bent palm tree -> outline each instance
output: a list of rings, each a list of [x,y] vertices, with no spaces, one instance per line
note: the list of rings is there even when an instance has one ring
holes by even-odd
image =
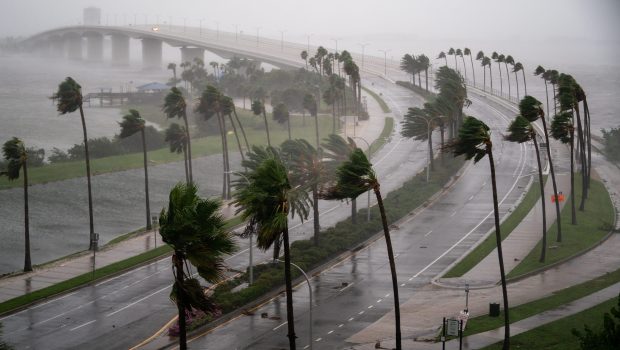
[[[438,126],[437,122],[438,118],[434,118],[430,115],[429,111],[426,107],[423,109],[416,107],[409,108],[407,113],[404,117],[404,119],[401,123],[402,126],[401,135],[407,138],[413,138],[416,140],[427,140],[428,144],[429,160],[429,167],[432,172],[434,169],[434,160],[432,142],[432,131]]]
[[[184,159],[184,166],[186,181],[186,183],[190,183],[189,172],[188,168],[187,145],[188,140],[187,137],[187,133],[182,126],[176,123],[172,123],[169,128],[165,132],[165,141],[169,143],[169,147],[170,151],[178,154],[183,153]]]
[[[571,183],[571,224],[576,225],[577,223],[574,190],[574,133],[575,129],[571,112],[563,112],[554,116],[551,125],[551,134],[554,139],[559,140],[564,144],[569,143],[570,145],[570,155],[571,159],[570,163]]]
[[[177,80],[176,67],[177,67],[175,63],[169,63],[167,67],[167,69],[172,70],[173,74],[173,85],[175,88],[177,84]]]
[[[506,136],[506,140],[513,142],[524,143],[524,142],[533,141],[535,148],[538,170],[540,188],[542,209],[542,249],[539,261],[544,263],[546,258],[547,241],[546,208],[546,200],[544,188],[544,183],[537,136],[536,132],[532,124],[525,118],[519,115],[518,115],[509,126],[508,130],[509,134]]]
[[[548,132],[544,115],[544,111],[542,109],[542,103],[533,97],[531,96],[526,96],[519,102],[519,108],[521,115],[531,122],[535,122],[536,120],[540,119],[543,125],[543,129],[545,136],[545,141],[547,144],[547,157],[549,164],[554,193],[554,198],[558,198],[557,181],[556,183],[555,172],[551,155]],[[562,242],[562,236],[561,221],[560,214],[559,201],[555,200],[556,213],[557,233],[556,242]]]
[[[490,130],[488,126],[483,122],[473,117],[467,117],[459,131],[459,137],[450,146],[455,156],[465,155],[466,159],[474,159],[474,162],[478,162],[486,155],[488,154],[491,174],[494,214],[496,243],[500,270],[502,289],[504,308],[504,334],[503,349],[508,350],[510,347],[510,334],[509,311],[508,299],[502,249],[501,240],[499,217],[497,187],[496,183],[495,168]]]
[[[185,127],[187,146],[187,152],[189,181],[193,182],[192,160],[191,145],[191,140],[187,116],[187,105],[182,93],[177,87],[173,87],[165,97],[164,104],[162,108],[163,112],[169,119],[176,118],[183,120]]]
[[[318,149],[319,145],[319,138],[318,115],[318,111],[317,102],[313,95],[311,94],[306,94],[303,99],[303,105],[304,109],[308,110],[309,113],[311,117],[314,117],[315,122],[315,126],[316,146]]]
[[[21,140],[15,137],[5,142],[3,146],[3,154],[4,158],[7,162],[7,167],[6,172],[0,172],[0,176],[5,174],[9,180],[15,180],[19,178],[21,169],[23,169],[24,212],[24,231],[25,247],[24,272],[32,271],[31,255],[30,248],[29,214],[28,193],[28,169],[27,165],[28,157],[28,153],[26,148]]]
[[[523,65],[519,62],[516,62],[513,68],[513,73],[514,71],[516,76],[516,72],[521,71],[523,76],[524,90],[524,95],[528,96],[527,95],[527,86],[526,82],[525,73]]]
[[[252,102],[251,108],[254,114],[254,115],[258,116],[262,114],[264,119],[265,128],[267,137],[267,142],[269,147],[271,147],[269,129],[264,105],[261,101],[257,100],[256,100]]]
[[[503,54],[500,59],[500,55],[496,53],[498,52],[493,52],[491,57],[498,65],[498,69],[500,76],[500,96],[504,95],[503,94],[503,85],[501,67],[501,63],[503,60]]]
[[[345,139],[338,135],[334,134],[330,134],[328,137],[323,139],[322,148],[326,152],[323,154],[324,158],[324,163],[327,169],[327,174],[332,177],[336,175],[337,168],[345,161],[347,160],[352,152],[357,146],[353,139],[349,138]],[[356,197],[351,197],[351,220],[352,224],[357,224],[357,208]]]
[[[394,302],[395,326],[396,349],[402,349],[400,322],[400,313],[397,276],[391,240],[386,213],[380,190],[380,184],[371,164],[362,150],[357,147],[350,155],[348,160],[343,163],[337,170],[337,179],[336,183],[326,190],[323,196],[327,199],[342,199],[356,197],[369,190],[373,190],[376,196],[378,206],[380,211],[383,229],[387,250],[391,274]]]
[[[205,312],[213,312],[217,308],[205,293],[197,278],[192,278],[190,272],[183,270],[188,261],[197,268],[198,274],[207,282],[214,284],[222,280],[225,272],[225,256],[231,254],[237,249],[232,235],[225,227],[224,218],[220,215],[221,201],[200,198],[197,193],[197,188],[193,183],[177,185],[170,191],[168,209],[162,209],[159,219],[160,228],[159,232],[163,241],[173,249],[172,261],[175,280],[171,294],[171,299],[176,302],[178,311],[179,335],[180,349],[187,349],[185,313],[194,309],[199,309]]]
[[[89,250],[97,250],[97,244],[95,240],[93,210],[92,189],[91,180],[90,159],[86,124],[83,109],[81,87],[77,82],[70,77],[67,77],[64,81],[59,84],[57,92],[52,97],[52,99],[57,101],[57,111],[62,115],[73,112],[79,109],[82,124],[85,156],[87,178],[88,198],[89,220],[90,239]]]
[[[549,109],[549,98],[547,80],[548,82],[548,74],[544,68],[540,65],[538,65],[533,74],[536,76],[540,76],[543,80],[545,85],[546,99],[547,103],[546,107],[547,111],[547,116],[551,115],[550,114]]]
[[[476,85],[475,70],[474,71],[473,59],[471,51],[469,48],[464,48],[463,53],[464,55],[468,55],[470,57],[470,61],[471,65],[473,78],[474,86]]]
[[[467,80],[467,71],[464,59],[463,52],[460,48],[455,50],[455,59],[456,57],[456,56],[460,56],[462,60],[463,64],[465,79],[466,82]]]
[[[454,70],[458,71],[457,60],[456,56],[456,52],[454,48],[450,48],[446,54],[454,56],[455,66]]]
[[[239,182],[236,187],[234,204],[236,204],[243,220],[248,220],[253,227],[252,231],[257,233],[257,246],[263,250],[267,249],[282,238],[284,249],[284,263],[286,290],[286,302],[289,346],[291,350],[296,350],[292,292],[292,281],[290,268],[291,262],[289,240],[288,217],[289,213],[293,216],[297,213],[302,219],[308,216],[308,196],[305,190],[298,187],[293,187],[288,177],[288,171],[283,162],[276,152],[263,151],[264,157],[251,171],[246,173],[247,182]],[[254,158],[248,154],[248,158]]]
[[[447,60],[446,53],[443,51],[441,51],[437,57],[437,59],[442,59],[442,57],[445,61],[445,66],[449,65],[447,64]]]
[[[123,121],[118,124],[121,126],[120,138],[126,138],[138,132],[140,132],[142,142],[143,154],[143,160],[145,179],[145,189],[146,211],[146,230],[152,230],[150,215],[149,184],[148,177],[147,152],[145,133],[145,120],[141,118],[139,112],[133,109],[130,109],[128,114],[123,117]]]
[[[288,135],[288,139],[291,140],[290,114],[287,107],[284,103],[279,103],[279,104],[275,106],[272,113],[273,115],[274,120],[276,120],[279,124],[283,124],[286,123],[287,125]]]

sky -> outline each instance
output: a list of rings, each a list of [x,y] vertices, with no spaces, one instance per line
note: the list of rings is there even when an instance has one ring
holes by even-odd
[[[575,63],[616,64],[620,45],[620,0],[522,0],[516,1],[494,0],[312,0],[232,0],[220,1],[186,0],[167,1],[153,0],[18,0],[0,0],[0,37],[13,36],[26,36],[55,27],[81,24],[83,7],[94,6],[102,9],[102,21],[111,24],[133,23],[135,17],[138,23],[168,22],[198,26],[201,18],[205,27],[234,31],[235,26],[247,33],[256,33],[258,27],[261,36],[279,38],[283,30],[286,40],[306,42],[308,34],[313,42],[333,47],[338,38],[342,47],[359,52],[358,43],[369,43],[368,53],[378,55],[380,49],[390,49],[394,57],[406,52],[437,51],[452,46],[506,52],[532,56],[541,61],[564,61]],[[428,52],[429,56],[437,54]]]

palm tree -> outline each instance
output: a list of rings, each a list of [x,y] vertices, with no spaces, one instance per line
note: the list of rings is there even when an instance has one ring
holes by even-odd
[[[425,88],[427,92],[428,90],[428,70],[430,67],[430,60],[426,55],[422,54],[418,56],[417,61],[418,61],[420,70],[424,70],[425,72]]]
[[[151,230],[152,229],[150,217],[151,212],[150,209],[149,190],[147,158],[147,150],[145,136],[145,120],[141,118],[138,110],[130,109],[128,114],[123,117],[123,121],[119,123],[121,130],[119,137],[122,138],[126,138],[138,132],[140,132],[142,142],[143,154],[143,160],[145,180],[145,189],[146,211],[146,230]]]
[[[444,51],[441,51],[438,56],[437,59],[443,59],[441,58],[445,59],[445,64],[447,67],[447,59],[446,55]]]
[[[165,97],[162,109],[164,113],[169,119],[176,118],[183,120],[185,127],[187,146],[187,152],[189,180],[191,182],[193,181],[192,160],[191,145],[191,141],[187,116],[187,105],[182,93],[177,87],[173,87]]]
[[[304,49],[301,53],[301,58],[305,61],[306,69],[308,68],[308,52],[305,50]]]
[[[403,137],[410,138],[414,138],[417,140],[427,140],[428,144],[429,160],[429,164],[430,170],[434,170],[434,160],[432,142],[432,131],[438,126],[437,122],[438,118],[433,118],[427,109],[423,109],[416,107],[410,107],[401,124],[402,125],[401,134]]]
[[[222,96],[221,103],[222,115],[228,117],[233,128],[233,132],[236,139],[237,144],[242,161],[244,160],[244,155],[243,148],[241,144],[235,123],[232,117],[232,114],[236,114],[234,103],[233,99],[228,96]],[[237,116],[236,119],[239,125],[243,135],[247,149],[249,150],[249,145],[242,125]]]
[[[499,54],[497,52],[493,52],[491,58],[497,62],[500,76],[500,96],[504,95],[503,94],[503,85],[501,67],[501,63]]]
[[[527,87],[526,82],[524,69],[523,65],[519,62],[518,62],[514,64],[513,71],[515,73],[515,77],[518,71],[521,71],[523,75],[524,89],[524,93],[527,97]]]
[[[455,67],[454,69],[458,71],[457,61],[456,57],[456,53],[454,49],[455,48],[450,48],[447,53],[447,55],[451,55],[454,56],[455,63]]]
[[[329,199],[337,199],[354,198],[369,190],[373,190],[376,196],[378,206],[380,211],[391,273],[394,303],[396,349],[402,349],[400,322],[400,313],[397,276],[390,234],[385,210],[380,189],[380,184],[369,160],[361,149],[355,148],[347,160],[337,169],[337,181],[323,193],[324,198]]]
[[[459,132],[459,136],[457,140],[451,144],[450,148],[453,149],[454,156],[465,155],[466,159],[474,159],[474,162],[478,162],[486,155],[488,154],[491,174],[494,213],[496,244],[497,248],[501,279],[504,309],[504,334],[503,349],[508,350],[510,347],[510,333],[509,310],[508,299],[501,241],[497,192],[495,169],[495,164],[493,158],[492,143],[490,129],[485,123],[471,116],[466,118]]]
[[[273,112],[272,112],[274,120],[275,120],[280,124],[282,124],[287,123],[288,135],[288,139],[291,140],[290,114],[289,113],[287,106],[283,103],[279,103],[273,108]]]
[[[553,95],[554,107],[554,115],[558,114],[557,107],[558,103],[556,91],[556,86],[558,83],[560,73],[556,70],[549,70],[547,71],[548,75],[548,80],[549,82],[552,86]]]
[[[491,94],[493,94],[493,87],[492,68],[491,60],[489,57],[485,56],[482,60],[482,64],[484,67],[488,67],[489,71],[490,79],[490,84]]]
[[[302,219],[308,216],[308,196],[306,191],[298,186],[294,187],[288,177],[288,171],[282,159],[274,152],[267,152],[263,149],[265,156],[255,168],[245,174],[247,181],[239,182],[236,187],[234,204],[238,206],[242,219],[251,222],[253,232],[257,232],[257,246],[264,250],[268,249],[282,238],[284,249],[284,263],[286,290],[286,299],[289,349],[296,350],[292,292],[292,281],[290,268],[291,262],[289,240],[288,215],[298,214]],[[249,154],[247,158],[253,158]]]
[[[283,158],[287,161],[288,167],[291,171],[291,181],[311,190],[312,194],[313,217],[314,229],[314,237],[313,241],[315,246],[319,246],[319,236],[320,230],[318,200],[319,202],[319,188],[322,182],[326,179],[327,169],[322,161],[322,150],[314,147],[304,139],[287,140],[281,146]]]
[[[318,111],[317,104],[316,100],[312,94],[306,94],[304,97],[303,102],[303,106],[315,120],[316,147],[318,148],[319,146],[319,138],[318,115]]]
[[[349,138],[345,139],[338,135],[334,134],[331,134],[323,139],[322,148],[324,152],[323,159],[328,175],[335,176],[337,169],[342,163],[348,159],[350,155],[357,146],[353,139]],[[357,224],[357,212],[356,197],[350,197],[347,199],[351,200],[351,220],[352,224]]]
[[[473,62],[472,54],[470,49],[469,48],[465,48],[464,47],[463,54],[466,55],[470,56],[470,60],[472,69],[472,73],[473,77],[474,86],[476,85],[475,72]]]
[[[564,144],[569,143],[570,145],[570,155],[571,159],[570,163],[571,183],[571,224],[576,225],[577,223],[574,190],[574,133],[575,129],[571,112],[563,112],[554,116],[551,125],[551,134],[554,139],[559,140]]]
[[[405,72],[411,74],[412,83],[414,84],[415,82],[415,68],[414,70],[415,62],[415,58],[414,56],[409,54],[405,54],[401,60],[400,65],[400,69]]]
[[[174,63],[169,63],[167,67],[167,69],[172,70],[173,74],[173,86],[176,87],[177,81],[176,68],[176,64]]]
[[[0,176],[5,174],[9,180],[15,180],[19,178],[21,169],[23,169],[24,208],[24,229],[25,247],[24,272],[32,271],[31,255],[30,250],[29,212],[28,197],[28,169],[27,165],[28,159],[28,153],[26,148],[21,140],[15,137],[5,142],[3,146],[3,154],[4,158],[7,162],[7,168],[5,172],[0,172]]]
[[[546,104],[547,109],[547,113],[548,117],[550,115],[549,108],[549,99],[547,82],[549,77],[548,78],[548,74],[544,68],[540,65],[538,65],[533,74],[536,76],[541,76],[544,82],[545,86],[546,97],[547,105]]]
[[[87,179],[88,197],[89,217],[90,241],[89,250],[97,250],[97,245],[95,241],[92,194],[90,160],[88,144],[87,129],[82,104],[82,98],[81,87],[75,80],[68,76],[64,81],[59,84],[57,92],[51,98],[57,102],[57,111],[62,115],[73,112],[79,109],[82,125],[84,144]]]
[[[179,341],[180,349],[187,349],[185,316],[187,312],[193,309],[199,309],[205,312],[211,312],[215,310],[215,306],[205,293],[197,278],[192,278],[190,273],[184,269],[188,261],[197,268],[198,274],[206,281],[213,284],[222,280],[226,270],[224,257],[231,254],[237,249],[232,234],[226,230],[224,220],[220,213],[221,203],[216,200],[200,198],[197,193],[197,187],[192,183],[177,185],[170,191],[168,209],[162,209],[159,219],[159,232],[163,241],[173,249],[172,261],[175,280],[172,291],[171,298],[177,303],[179,330]]]
[[[509,97],[509,101],[511,98],[511,89],[510,76],[508,68],[509,59],[511,60],[509,61],[514,63],[514,62],[513,58],[509,55],[505,56],[502,54],[500,57],[502,61],[505,65],[506,74],[507,74],[508,83]]]
[[[183,153],[184,159],[184,166],[186,181],[186,183],[190,183],[188,167],[187,144],[188,143],[186,130],[183,127],[176,123],[172,123],[169,127],[165,132],[165,141],[169,143],[170,152],[176,153],[178,154]]]
[[[456,49],[455,54],[455,59],[456,57],[456,56],[460,56],[462,58],[464,71],[465,77],[465,81],[467,81],[467,72],[465,63],[463,53],[463,51],[459,48],[460,49]]]
[[[558,193],[554,167],[551,155],[548,131],[541,102],[531,96],[526,96],[520,101],[519,106],[520,114],[532,123],[539,119],[540,119],[543,125],[543,129],[545,136],[545,141],[547,145],[547,157],[549,164],[554,193],[554,198],[558,199]],[[561,242],[562,240],[561,220],[560,215],[559,201],[555,200],[557,231],[557,242]]]
[[[254,115],[258,116],[262,114],[264,118],[264,121],[267,138],[267,142],[269,147],[271,147],[269,129],[264,105],[261,101],[257,100],[254,100],[251,107],[254,114]]]
[[[534,143],[537,161],[541,197],[542,211],[542,249],[539,261],[541,262],[545,262],[547,245],[546,206],[546,200],[544,188],[544,183],[541,163],[536,131],[531,123],[527,119],[522,116],[518,115],[509,126],[508,133],[505,137],[507,141],[522,143],[530,141]]]

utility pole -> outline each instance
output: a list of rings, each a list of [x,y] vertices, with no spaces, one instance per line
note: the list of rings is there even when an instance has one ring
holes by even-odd
[[[387,77],[387,53],[392,50],[381,50],[381,49],[377,51],[379,51],[384,53],[384,76]]]
[[[370,44],[368,43],[358,43],[358,45],[360,45],[362,49],[362,54],[361,67],[363,70],[364,66],[364,57],[365,47]]]

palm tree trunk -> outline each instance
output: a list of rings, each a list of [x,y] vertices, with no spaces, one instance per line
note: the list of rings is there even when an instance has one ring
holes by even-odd
[[[184,277],[183,266],[182,253],[176,251],[174,257],[173,255],[173,260],[176,272],[175,275],[177,287],[176,294],[176,301],[178,314],[179,334],[179,346],[180,350],[187,350],[186,328],[186,324],[183,285],[184,287]]]
[[[223,164],[222,162],[223,169],[222,176],[223,174],[222,192],[221,196],[223,200],[227,198],[227,170],[228,172],[227,165],[227,161],[225,149],[226,149],[225,139],[226,137],[225,132],[223,128],[221,115],[218,110],[217,114],[219,130],[220,130],[221,142],[222,150]]]
[[[319,133],[318,116],[318,112],[317,115],[314,116],[315,122],[315,128],[316,144],[317,150],[319,149],[320,145]]]
[[[183,147],[184,165],[185,174],[186,180],[186,184],[189,184],[190,182],[189,178],[188,163],[187,151],[187,147],[185,144]]]
[[[473,63],[473,59],[470,53],[470,60],[472,69],[472,73],[474,82],[474,86],[476,85],[475,72],[475,71]]]
[[[88,199],[89,215],[89,219],[90,239],[89,250],[96,250],[97,248],[96,244],[94,240],[94,223],[93,212],[92,191],[91,178],[90,161],[88,143],[87,131],[86,127],[84,114],[83,109],[81,103],[79,107],[82,124],[84,140],[85,154],[86,167],[87,177]]]
[[[577,224],[576,211],[575,197],[574,184],[574,128],[571,128],[570,143],[570,169],[571,175],[570,173],[571,189],[571,219],[572,219],[571,223],[575,225]]]
[[[28,181],[27,160],[23,160],[24,196],[24,209],[25,239],[25,253],[24,268],[24,272],[32,271],[31,255],[30,248],[29,220],[29,214],[28,191]]]
[[[426,68],[425,71],[425,88],[427,92],[429,91],[428,88],[428,68]]]
[[[151,231],[152,227],[150,217],[151,212],[150,211],[149,187],[148,176],[147,152],[146,147],[145,133],[144,129],[141,129],[141,133],[143,152],[143,159],[145,179],[145,187],[146,209],[146,229]]]
[[[486,91],[486,67],[483,67],[484,78],[483,81],[483,91],[487,92]]]
[[[503,350],[510,350],[510,333],[509,310],[507,289],[502,250],[499,217],[498,200],[496,180],[495,172],[495,168],[492,150],[492,146],[489,142],[487,146],[487,153],[489,157],[491,176],[493,197],[495,232],[501,280],[504,309],[504,333]]]
[[[247,137],[242,124],[236,112],[236,108],[233,108],[233,112],[236,120],[239,125],[242,135],[244,139],[245,144],[248,151],[250,150],[250,148]]]
[[[591,170],[591,153],[592,148],[591,139],[591,124],[589,108],[587,102],[587,98],[584,98],[583,102],[584,112],[584,120],[586,124],[586,138],[588,158],[587,173],[587,187],[590,188]]]
[[[581,167],[582,177],[582,195],[579,208],[580,212],[585,210],[585,201],[587,197],[587,174],[586,170],[587,164],[585,159],[586,155],[584,137],[583,126],[582,128],[581,118],[579,110],[579,106],[578,103],[574,109],[576,113],[577,125],[578,138],[579,146],[578,144]]]
[[[357,213],[356,198],[352,198],[351,201],[351,221],[354,226],[357,222]]]
[[[554,193],[554,198],[556,199],[558,198],[557,183],[555,177],[555,172],[551,155],[548,133],[544,116],[541,119],[545,136],[545,140],[547,145],[547,156],[549,163]],[[557,233],[556,242],[562,242],[561,218],[560,213],[559,202],[557,199],[555,202],[556,213]]]
[[[429,127],[428,134],[428,142],[429,162],[430,170],[433,171],[434,171],[434,159],[432,143],[432,131]]]
[[[542,172],[542,167],[540,157],[540,153],[536,134],[533,138],[537,160],[539,180],[540,186],[542,213],[542,249],[540,258],[538,262],[545,262],[546,258],[547,243],[546,207],[546,200],[544,187],[545,185]]]
[[[527,97],[527,87],[525,73],[525,69],[522,69],[523,80],[524,84],[524,92]]]
[[[501,63],[498,62],[498,69],[500,76],[500,96],[503,96],[503,81],[501,69]]]
[[[447,68],[448,65],[447,60],[447,56],[444,56],[445,61],[445,65]]]
[[[268,146],[271,147],[270,136],[269,130],[266,113],[265,107],[263,101],[263,111],[262,109],[263,114],[265,127],[266,131]]]
[[[554,115],[557,115],[557,100],[555,84],[552,83],[552,87],[554,98]]]
[[[391,240],[384,206],[378,183],[373,189],[377,199],[377,203],[380,211],[385,240],[387,249],[392,281],[394,303],[395,325],[396,331],[395,329],[396,349],[398,350],[402,349],[401,338],[400,313],[399,298],[397,276],[394,257]]]
[[[191,145],[191,139],[190,134],[187,117],[185,111],[183,114],[183,118],[186,130],[187,136],[187,150],[188,166],[189,178],[190,182],[193,182],[192,160]]]
[[[419,71],[418,74],[418,85],[421,89],[421,71]]]
[[[505,63],[505,66],[507,74],[508,83],[509,97],[509,101],[511,97],[511,91],[510,76],[508,68],[507,63],[503,62]]]
[[[465,63],[464,58],[465,57],[461,56],[463,64],[464,71],[465,77],[465,81],[467,81],[467,72]]]
[[[287,336],[289,339],[289,350],[296,350],[296,344],[295,340],[296,338],[294,326],[293,301],[292,290],[292,280],[290,268],[291,262],[288,231],[288,225],[283,232],[284,257],[285,257],[284,267],[285,271],[286,295],[286,300],[287,320],[288,332]]]
[[[490,82],[491,94],[494,94],[493,87],[493,82],[492,73],[491,64],[489,64],[488,69],[489,67]]]
[[[517,90],[517,100],[520,101],[519,90],[518,76],[516,72],[513,74],[515,74],[515,78]]]
[[[314,233],[313,242],[315,246],[319,246],[319,235],[320,231],[319,214],[318,202],[319,198],[318,193],[318,187],[315,183],[312,187],[312,193],[313,215]]]
[[[242,161],[246,160],[245,159],[244,154],[238,133],[233,119],[231,114],[228,114],[229,119],[231,124],[233,128],[233,130],[236,140],[240,154]]]
[[[546,108],[547,110],[547,117],[551,118],[550,117],[549,106],[549,101],[548,88],[546,79],[543,78],[545,85],[546,98],[547,104]]]

